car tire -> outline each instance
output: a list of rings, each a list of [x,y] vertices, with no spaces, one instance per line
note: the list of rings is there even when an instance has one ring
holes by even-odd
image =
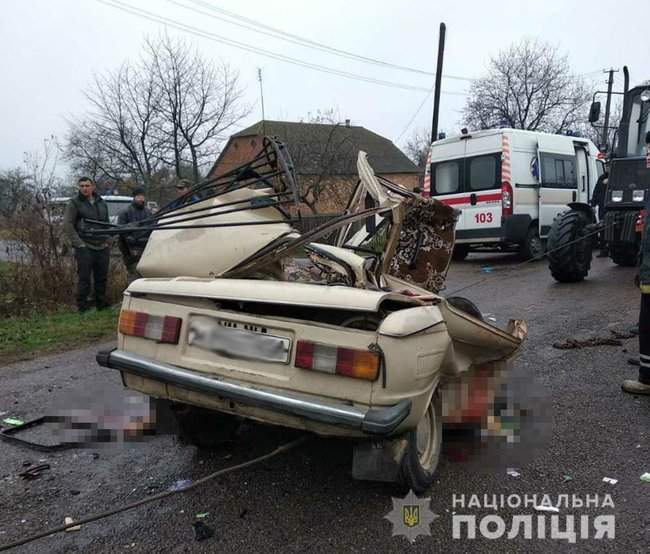
[[[452,256],[453,261],[462,261],[468,256],[469,252],[469,247],[465,245],[460,244],[456,244],[453,249]]]
[[[586,227],[588,223],[585,216],[581,212],[570,210],[558,215],[554,220],[547,241],[549,268],[553,277],[560,283],[570,283],[582,281],[587,275],[591,266],[592,244],[587,235]]]
[[[207,409],[183,404],[172,404],[172,412],[178,426],[178,436],[181,441],[207,450],[213,450],[232,440],[240,425],[240,421],[237,417]]]
[[[637,265],[638,259],[638,249],[636,245],[625,243],[615,243],[609,245],[610,257],[615,264],[625,267],[633,267]]]
[[[419,494],[427,490],[433,482],[435,472],[439,462],[442,444],[442,424],[441,401],[439,394],[435,391],[427,410],[415,429],[407,434],[407,447],[401,462],[398,477],[398,482],[401,487]]]
[[[545,249],[542,240],[540,239],[538,229],[535,227],[531,227],[528,231],[526,238],[520,248],[520,255],[523,260],[529,260],[539,258],[544,254]]]

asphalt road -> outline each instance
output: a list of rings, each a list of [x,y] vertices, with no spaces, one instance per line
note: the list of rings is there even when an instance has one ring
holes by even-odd
[[[609,329],[626,330],[637,322],[639,296],[632,283],[633,270],[615,267],[609,260],[595,260],[590,279],[578,285],[558,285],[552,280],[544,263],[532,263],[514,271],[515,258],[507,256],[470,256],[468,261],[453,265],[448,281],[449,291],[475,284],[462,292],[502,326],[512,317],[528,320],[530,335],[512,369],[513,388],[521,405],[532,411],[534,423],[523,426],[521,443],[510,445],[448,433],[435,484],[430,491],[432,510],[440,516],[431,524],[431,537],[419,536],[412,546],[401,536],[391,537],[391,523],[383,518],[392,508],[391,496],[404,497],[391,485],[353,481],[350,475],[351,447],[344,441],[315,439],[298,450],[253,468],[224,476],[193,492],[169,498],[102,521],[86,525],[79,531],[51,536],[15,551],[42,553],[61,552],[380,552],[528,552],[573,551],[648,552],[650,544],[650,486],[638,478],[650,468],[650,398],[633,397],[620,392],[620,380],[636,374],[625,358],[638,350],[635,339],[625,340],[623,346],[603,346],[572,350],[556,350],[551,344],[564,339],[608,335]],[[242,430],[237,440],[212,453],[179,444],[173,436],[156,436],[142,442],[43,453],[0,442],[0,545],[63,522],[65,516],[80,518],[168,489],[177,479],[197,479],[215,470],[255,457],[290,439],[285,431],[251,425]],[[615,507],[585,510],[560,508],[560,514],[579,515],[613,514],[616,518],[616,539],[593,540],[523,539],[523,532],[515,539],[452,539],[452,512],[478,515],[500,514],[511,528],[513,514],[534,514],[531,508],[515,510],[462,509],[452,506],[453,495],[502,495],[600,495],[611,494]],[[94,364],[95,347],[0,368],[0,412],[27,419],[59,409],[118,403],[125,397],[117,374]],[[204,542],[195,541],[191,525],[197,513],[209,513],[203,520],[216,534]],[[36,466],[43,459],[52,466],[37,479],[29,482],[17,477],[26,461]],[[614,486],[603,482],[603,476],[619,480]],[[506,473],[513,466],[520,474],[517,478]],[[494,269],[489,274],[480,270],[487,263]]]

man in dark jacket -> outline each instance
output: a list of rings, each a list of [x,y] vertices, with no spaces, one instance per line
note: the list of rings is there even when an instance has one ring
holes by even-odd
[[[639,347],[640,351],[639,360],[639,375],[638,380],[625,380],[622,385],[623,390],[628,393],[637,394],[650,395],[650,215],[645,218],[643,237],[641,248],[641,263],[639,275],[639,284],[641,292],[641,305],[639,319]],[[650,210],[650,201],[647,207]]]
[[[192,182],[188,179],[182,178],[175,185],[176,199],[171,202],[168,207],[170,209],[176,209],[186,204],[199,201],[200,197],[196,194],[192,194],[191,196],[185,196],[189,193],[193,186]]]
[[[127,271],[129,285],[134,280],[140,277],[136,268],[144,250],[150,233],[147,231],[135,231],[125,235],[121,235],[119,244]],[[118,223],[121,225],[133,224],[144,220],[152,215],[150,211],[146,206],[145,192],[143,188],[137,187],[132,192],[133,200],[130,206],[118,215]]]
[[[86,312],[89,308],[88,298],[90,291],[91,275],[94,281],[96,309],[100,310],[106,307],[105,295],[110,255],[110,242],[107,237],[89,235],[84,232],[97,226],[89,221],[94,220],[109,223],[108,207],[101,197],[96,192],[94,182],[89,177],[81,177],[78,182],[79,190],[78,194],[70,199],[66,207],[64,217],[64,230],[74,249],[77,266],[78,283],[77,288],[77,305],[80,312]]]
[[[608,181],[608,174],[606,170],[602,175],[600,175],[597,181],[592,194],[591,205],[598,208],[598,217],[599,221],[603,221],[605,214],[605,205]],[[597,257],[608,257],[609,253],[604,240],[604,233],[600,233],[600,251]]]

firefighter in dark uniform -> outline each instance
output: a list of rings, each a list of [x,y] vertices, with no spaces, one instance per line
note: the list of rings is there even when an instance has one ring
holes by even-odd
[[[88,296],[91,290],[91,276],[94,282],[96,308],[100,310],[107,307],[105,295],[110,257],[110,241],[107,237],[86,235],[83,231],[94,228],[90,220],[109,222],[109,217],[107,204],[96,191],[94,182],[88,177],[81,177],[78,181],[79,190],[77,195],[71,198],[66,206],[64,218],[64,230],[74,250],[77,267],[77,305],[80,312],[86,312],[89,308]]]
[[[650,216],[646,216],[641,247],[641,262],[638,280],[641,293],[641,303],[639,319],[639,376],[637,380],[631,379],[623,381],[622,387],[625,392],[636,394],[650,395]],[[650,200],[646,208],[650,210]]]

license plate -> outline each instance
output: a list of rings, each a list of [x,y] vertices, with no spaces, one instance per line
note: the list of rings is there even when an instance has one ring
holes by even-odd
[[[228,358],[283,363],[288,363],[291,349],[291,339],[268,334],[265,328],[241,323],[203,316],[195,316],[190,319],[188,334],[188,344],[206,350],[213,352]]]

